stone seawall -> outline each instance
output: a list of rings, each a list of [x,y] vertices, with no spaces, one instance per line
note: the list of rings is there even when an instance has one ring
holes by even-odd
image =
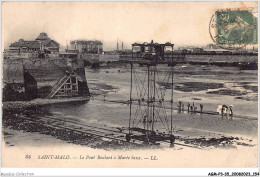
[[[213,62],[257,62],[258,60],[258,56],[242,55],[186,55],[185,57],[185,61],[196,61]]]
[[[77,102],[88,101],[91,99],[88,97],[73,97],[75,98],[70,98],[52,99],[42,99],[40,98],[29,101],[11,101],[3,102],[3,110],[22,110],[26,108],[30,108],[39,106],[55,104],[66,103],[73,102]]]

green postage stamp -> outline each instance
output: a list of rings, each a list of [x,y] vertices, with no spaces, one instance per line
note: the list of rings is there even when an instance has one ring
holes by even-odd
[[[210,35],[216,43],[218,45],[223,46],[227,46],[231,47],[247,45],[253,44],[257,44],[257,17],[254,16],[250,11],[246,10],[219,10],[221,11],[216,11],[214,16],[211,21],[210,28],[215,28],[214,30],[215,36]]]

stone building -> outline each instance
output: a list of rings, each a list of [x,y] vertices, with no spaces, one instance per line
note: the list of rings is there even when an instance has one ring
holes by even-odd
[[[53,54],[58,54],[59,52],[60,44],[53,40],[48,37],[47,33],[43,33],[45,32],[41,33],[40,34],[40,35],[34,40],[39,42],[41,51],[45,51],[50,53]]]
[[[5,50],[4,53],[4,57],[7,58],[16,58],[14,57],[23,58],[46,58],[46,56],[58,57],[59,56],[59,52],[60,44],[55,41],[49,38],[47,34],[47,33],[42,32],[35,40],[28,40],[20,39],[16,42],[12,43],[9,47],[9,50]]]
[[[71,48],[72,49],[77,50],[80,52],[78,53],[93,54],[101,54],[103,51],[103,43],[101,41],[95,40],[96,41],[88,40],[75,40],[70,42]]]

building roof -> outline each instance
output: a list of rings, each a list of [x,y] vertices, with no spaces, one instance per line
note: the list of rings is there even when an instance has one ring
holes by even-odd
[[[151,43],[143,42],[145,43],[133,43],[132,45],[133,47],[137,46],[141,47],[144,46],[142,47],[149,46],[156,46],[156,47],[160,46],[164,47],[167,46],[172,47],[175,45],[168,42],[164,44],[154,43],[153,44],[153,40]]]
[[[60,46],[60,44],[53,40],[49,39],[43,41],[41,41],[41,44],[45,46],[49,46],[52,42],[53,43],[58,47]]]
[[[10,47],[19,47],[34,48],[40,48],[40,43],[37,41],[26,41],[22,39],[18,40],[20,41],[11,44]]]
[[[41,43],[44,46],[48,46],[53,43],[55,45],[58,47],[61,45],[55,41],[50,39],[47,34],[48,33],[40,33],[39,37],[35,38],[37,39],[33,41],[26,41],[22,39],[21,39],[17,42],[12,43],[10,46],[11,47],[23,47],[31,49],[34,48],[40,48]]]
[[[11,44],[10,47],[25,47],[30,49],[33,48],[40,48],[40,44],[44,45],[42,46],[47,46],[51,44],[51,42],[55,44],[58,48],[60,46],[59,43],[58,43],[55,41],[50,39],[39,42],[40,41],[25,41],[22,39],[18,40],[20,41]]]
[[[95,41],[91,40],[74,40],[69,43],[74,44],[90,44],[103,45],[103,43],[102,42],[98,40],[93,40]]]
[[[47,34],[48,33],[43,32],[41,33],[40,34],[35,40],[49,40],[50,39]]]

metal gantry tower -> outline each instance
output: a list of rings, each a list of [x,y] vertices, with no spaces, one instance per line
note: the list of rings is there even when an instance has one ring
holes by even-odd
[[[129,118],[129,132],[126,136],[126,141],[131,141],[131,139],[137,139],[142,141],[147,144],[151,143],[155,143],[158,141],[163,141],[170,140],[171,145],[173,145],[175,138],[173,134],[173,72],[173,48],[174,44],[168,43],[163,44],[153,43],[153,40],[151,43],[147,43],[139,44],[136,43],[132,44],[132,60],[128,62],[130,62],[131,69],[130,90],[130,96],[129,103],[130,107]],[[165,106],[165,100],[166,88],[157,84],[161,82],[170,84],[171,92],[171,98],[169,102],[171,105],[171,110],[170,119],[168,115],[167,117]],[[171,69],[165,74],[164,79],[160,78],[158,70],[157,65],[163,62],[167,62]],[[146,67],[141,76],[138,73],[138,65]],[[167,132],[159,132],[156,128],[160,123]],[[136,109],[132,109],[135,105]]]

